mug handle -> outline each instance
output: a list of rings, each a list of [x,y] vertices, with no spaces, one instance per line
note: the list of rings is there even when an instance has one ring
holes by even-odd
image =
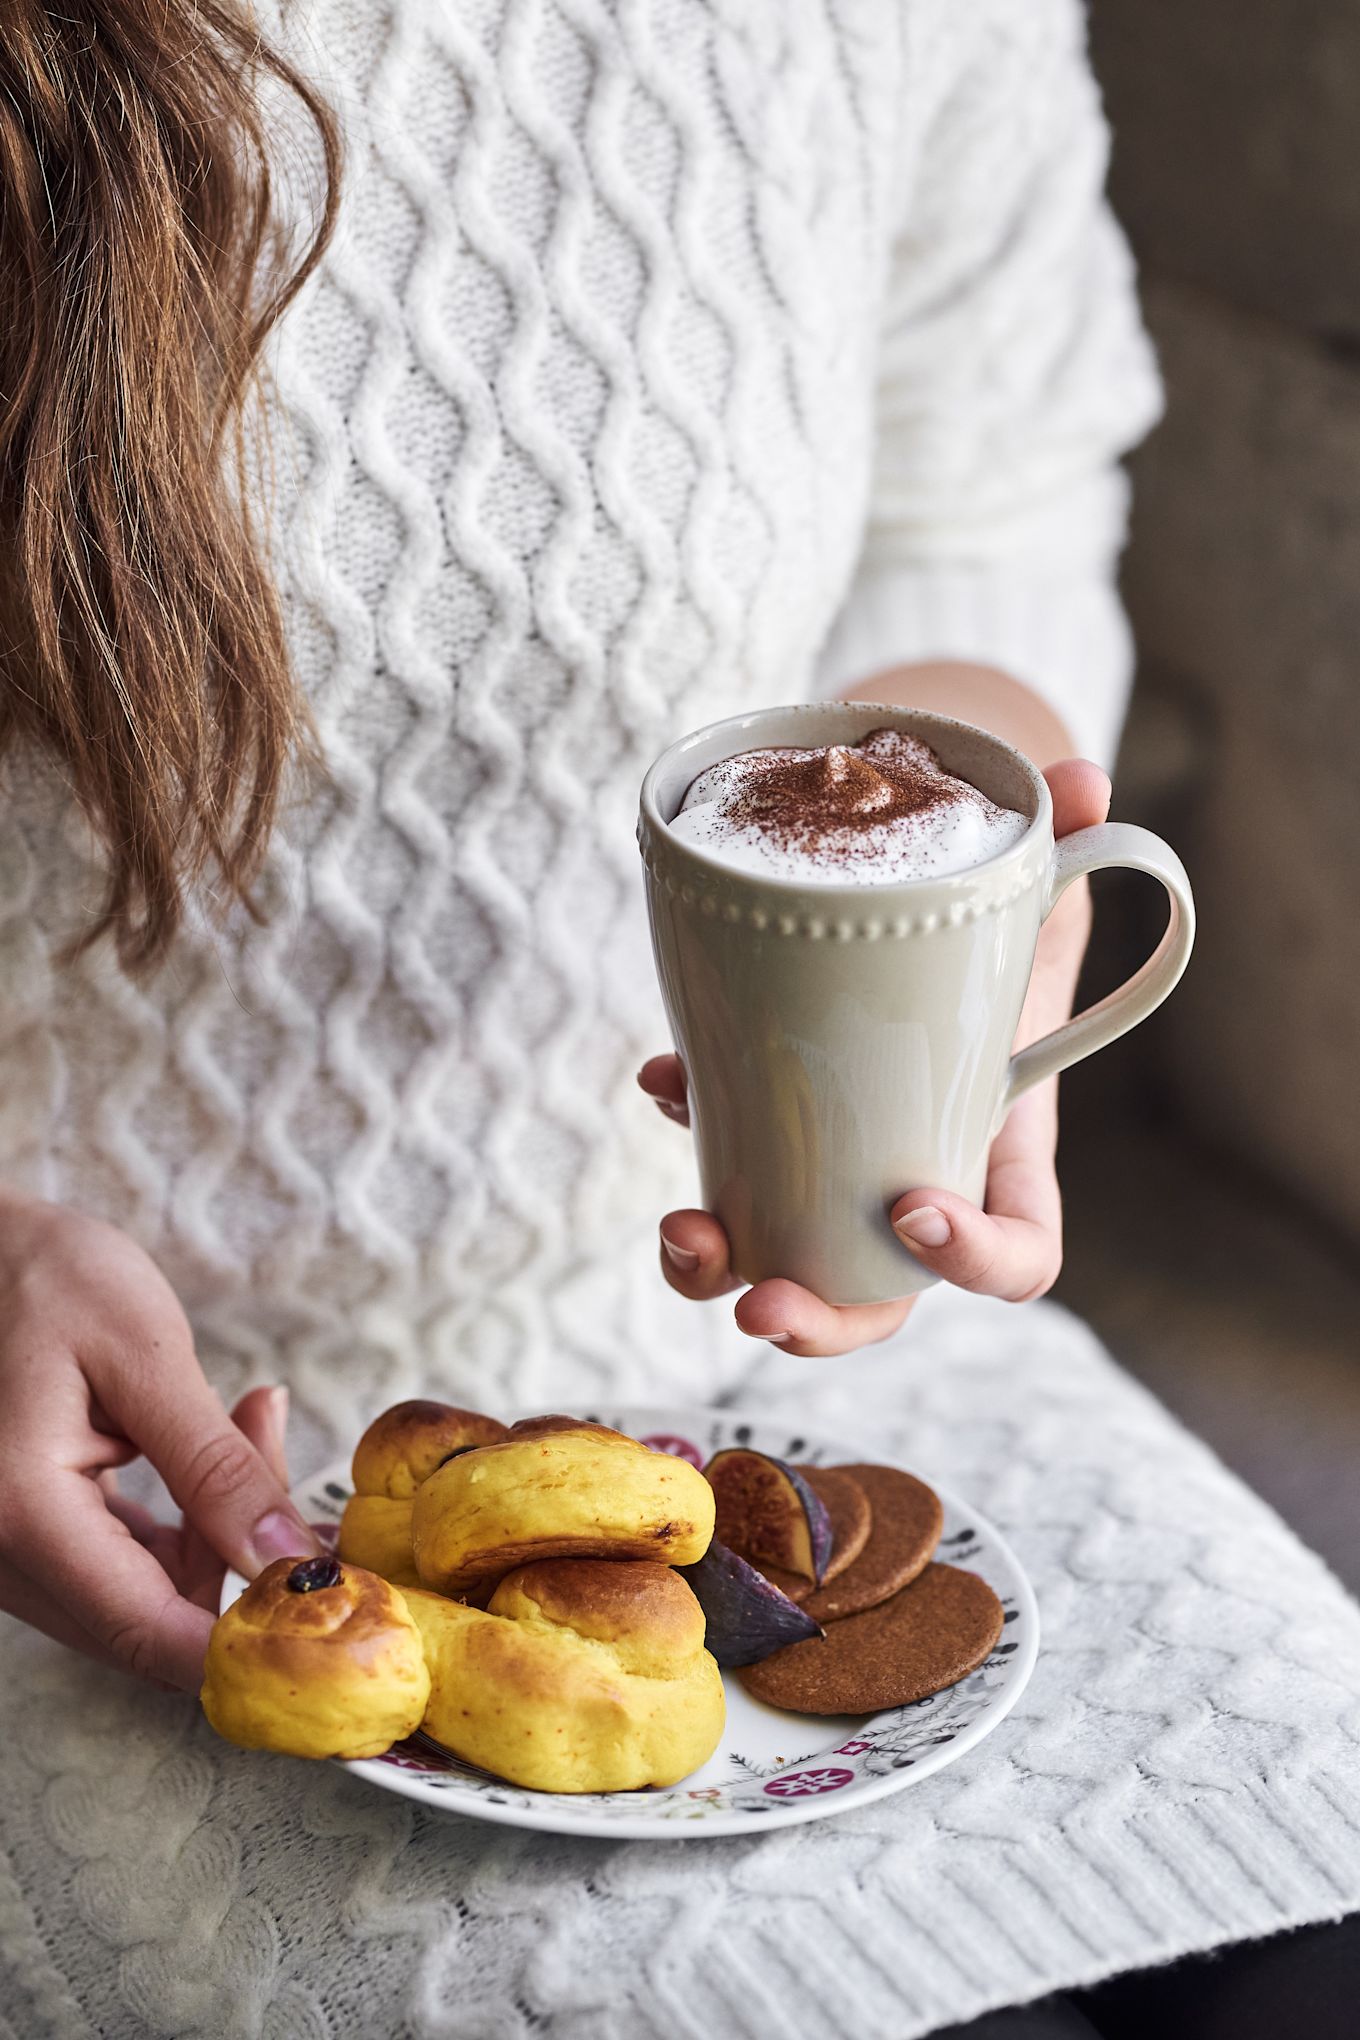
[[[1196,918],[1192,892],[1182,861],[1161,838],[1136,824],[1109,823],[1078,830],[1057,842],[1045,920],[1064,891],[1079,876],[1101,868],[1120,867],[1145,872],[1160,881],[1170,898],[1168,927],[1154,953],[1133,976],[1104,999],[1011,1057],[1003,1111],[1027,1090],[1110,1043],[1148,1017],[1166,999],[1183,974],[1193,945]]]

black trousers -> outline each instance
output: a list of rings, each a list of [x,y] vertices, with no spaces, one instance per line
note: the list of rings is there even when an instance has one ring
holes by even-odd
[[[1360,1913],[1335,1924],[1309,1928],[1117,1978],[1088,1991],[1066,1993],[1028,2005],[995,2012],[937,2035],[934,2040],[1356,2040],[1360,2033]]]

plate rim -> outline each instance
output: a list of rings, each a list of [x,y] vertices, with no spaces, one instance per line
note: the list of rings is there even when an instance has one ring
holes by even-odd
[[[541,1808],[458,1794],[454,1785],[443,1785],[432,1795],[419,1773],[409,1773],[381,1758],[328,1759],[380,1789],[394,1792],[433,1813],[477,1819],[496,1825],[602,1841],[683,1841],[773,1832],[855,1810],[912,1786],[965,1756],[1004,1722],[1028,1686],[1037,1661],[1041,1637],[1040,1611],[1032,1583],[1009,1542],[985,1514],[926,1471],[905,1467],[898,1458],[878,1455],[873,1462],[911,1473],[934,1489],[944,1507],[972,1521],[1013,1575],[1015,1607],[1023,1614],[1022,1643],[1010,1665],[1008,1681],[992,1703],[942,1746],[929,1750],[906,1768],[856,1781],[845,1798],[816,1796],[782,1802],[777,1813],[741,1810],[696,1816],[692,1821],[605,1815],[583,1808],[578,1814],[555,1803],[554,1795],[544,1794]],[[660,1430],[676,1430],[676,1418],[714,1420],[759,1430],[785,1419],[780,1411],[757,1414],[721,1405],[645,1405],[619,1400],[614,1412]],[[332,1479],[348,1480],[351,1454],[330,1461],[290,1488],[290,1499],[300,1502],[304,1490]],[[863,1463],[870,1463],[872,1449],[809,1427],[808,1444],[819,1451],[854,1451]],[[221,1613],[247,1585],[242,1575],[228,1567],[218,1604]]]

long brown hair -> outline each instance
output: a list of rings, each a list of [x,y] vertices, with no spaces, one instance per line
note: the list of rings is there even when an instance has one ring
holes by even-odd
[[[145,969],[165,953],[194,882],[205,878],[218,902],[250,902],[291,754],[307,733],[307,714],[288,667],[281,614],[248,470],[246,419],[267,334],[318,260],[334,223],[339,159],[335,119],[303,75],[265,43],[232,0],[0,0],[0,756],[30,744],[54,759],[105,849],[109,879],[100,911],[74,948],[111,933],[126,969]],[[319,137],[323,183],[308,239],[297,247],[282,224],[261,89],[267,82],[300,99]]]

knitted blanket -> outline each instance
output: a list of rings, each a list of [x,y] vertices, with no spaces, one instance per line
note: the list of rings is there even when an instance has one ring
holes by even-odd
[[[1045,1629],[1038,1671],[1016,1710],[987,1741],[940,1774],[857,1813],[752,1839],[619,1843],[575,1841],[429,1815],[332,1767],[239,1752],[217,1742],[188,1702],[140,1690],[9,1626],[0,1707],[0,2007],[20,2040],[99,2034],[122,2040],[224,2035],[300,2040],[402,2035],[402,2040],[755,2040],[775,2033],[833,2040],[906,2040],[992,2007],[1360,1907],[1360,1612],[1277,1519],[1115,1367],[1087,1331],[1054,1306],[1009,1307],[932,1296],[904,1340],[834,1368],[762,1356],[732,1394],[747,1406],[778,1406],[944,1477],[999,1522],[1035,1582]]]
[[[650,969],[632,824],[639,778],[664,743],[711,718],[810,692],[908,658],[946,655],[994,660],[1048,694],[1083,748],[1109,755],[1131,664],[1112,576],[1124,519],[1118,457],[1148,426],[1158,397],[1125,249],[1102,201],[1106,143],[1077,0],[608,0],[269,0],[301,61],[342,113],[348,156],[342,226],[321,274],[283,323],[275,389],[280,574],[296,671],[312,704],[327,771],[291,808],[270,851],[263,923],[192,916],[165,971],[134,985],[98,950],[63,965],[101,879],[58,774],[14,773],[0,821],[0,1178],[115,1221],[152,1251],[183,1298],[218,1386],[287,1381],[300,1471],[348,1447],[377,1407],[419,1389],[486,1406],[762,1398],[955,1484],[1008,1531],[1041,1597],[1045,1655],[1021,1709],[965,1761],[864,1813],[753,1841],[587,1846],[422,1816],[336,1770],[243,1755],[215,1742],[188,1702],[135,1689],[7,1625],[0,1702],[0,2016],[14,2036],[599,2036],[792,2034],[898,2040],[979,2008],[1356,1904],[1358,1616],[1314,1560],[1059,1314],[932,1299],[891,1347],[816,1369],[768,1354],[665,1290],[655,1270],[657,1217],[691,1198],[684,1141],[635,1091],[633,1070],[665,1042]]]

